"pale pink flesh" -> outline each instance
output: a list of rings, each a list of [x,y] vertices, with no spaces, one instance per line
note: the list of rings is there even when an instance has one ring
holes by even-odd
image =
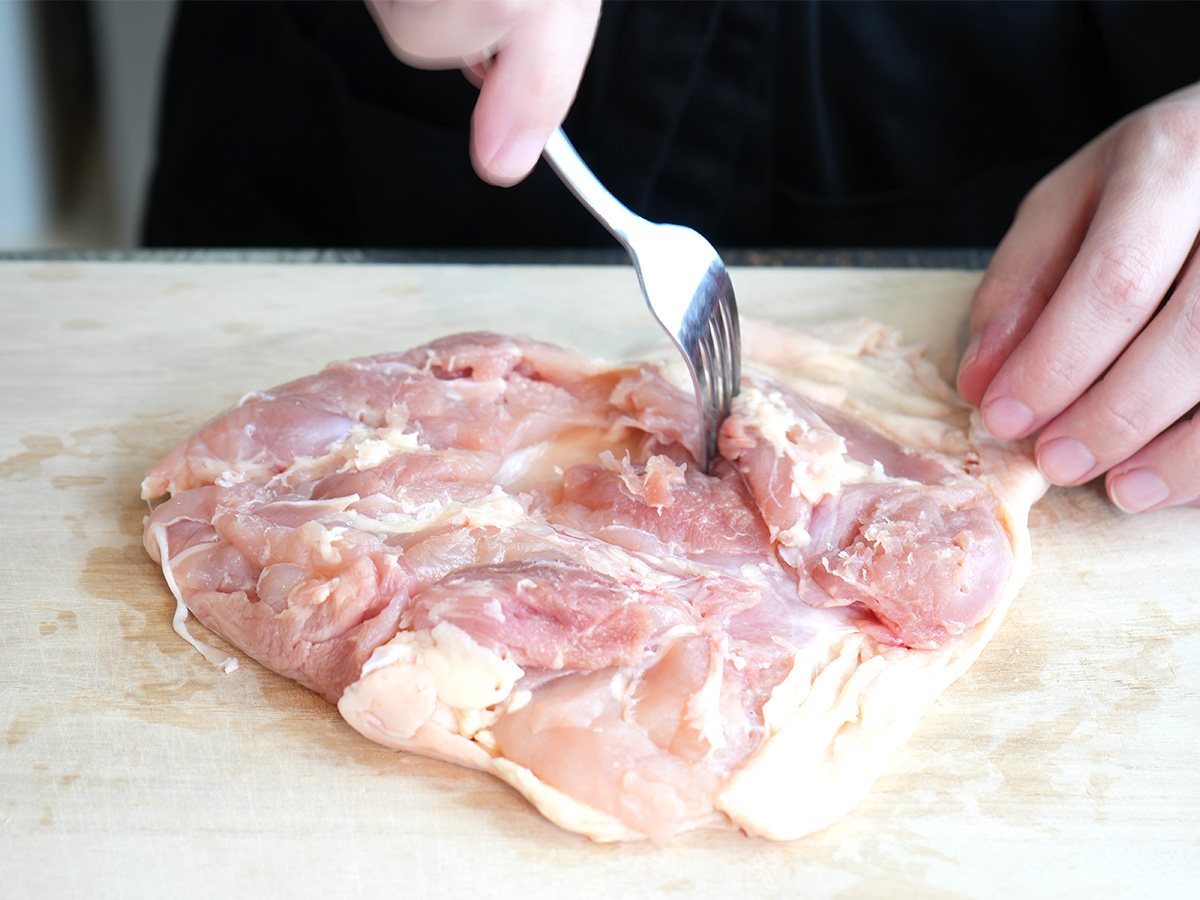
[[[529,702],[501,716],[492,729],[500,754],[532,770],[542,781],[652,837],[665,837],[709,813],[714,792],[763,739],[762,705],[818,630],[863,628],[884,643],[928,647],[983,620],[996,602],[1013,560],[992,496],[939,458],[908,451],[880,433],[779,389],[788,410],[808,424],[799,464],[784,459],[753,422],[735,412],[722,429],[721,458],[708,476],[697,470],[686,446],[696,427],[690,397],[647,367],[610,370],[567,350],[491,335],[464,335],[403,353],[346,363],[258,395],[209,423],[150,471],[143,490],[148,499],[171,493],[147,519],[146,548],[156,560],[163,529],[173,577],[187,605],[203,622],[262,663],[336,701],[372,652],[402,629],[426,630],[445,620],[524,668]],[[810,502],[797,488],[805,452],[826,453],[841,440],[849,457],[878,465],[886,475]],[[407,431],[421,445],[358,471],[332,450],[360,427]],[[471,507],[504,496],[519,518],[506,523],[439,518],[437,512]],[[370,524],[429,510],[428,527],[390,531]],[[617,672],[630,686],[621,699],[612,688]],[[780,534],[806,535],[786,545]]]

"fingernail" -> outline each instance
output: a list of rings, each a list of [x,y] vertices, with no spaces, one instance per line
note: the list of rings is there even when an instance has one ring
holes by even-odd
[[[1011,396],[1001,396],[988,403],[982,412],[984,424],[990,434],[1001,440],[1011,440],[1023,437],[1032,429],[1034,418],[1032,411],[1022,402]]]
[[[964,351],[959,367],[960,372],[968,368],[974,363],[979,351],[982,340],[982,332],[976,332],[970,339]]]
[[[510,135],[487,166],[488,171],[494,175],[493,182],[502,185],[510,185],[523,179],[535,165],[545,145],[546,136],[539,131],[525,131]]]
[[[1038,450],[1037,457],[1038,466],[1050,482],[1060,485],[1070,485],[1081,481],[1096,466],[1096,459],[1084,444],[1072,437],[1063,437],[1049,442]]]
[[[1134,513],[1146,510],[1161,503],[1169,498],[1170,490],[1161,477],[1151,470],[1142,468],[1128,471],[1113,478],[1109,487],[1110,495],[1115,505],[1124,511]]]

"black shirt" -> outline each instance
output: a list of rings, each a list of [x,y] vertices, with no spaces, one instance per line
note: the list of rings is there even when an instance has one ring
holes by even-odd
[[[1042,176],[1123,115],[1200,77],[1200,4],[1189,2],[627,2],[607,0],[593,53],[565,129],[585,160],[618,197],[647,218],[691,225],[720,247],[992,246],[1002,237],[1023,194]],[[402,248],[611,246],[611,240],[542,164],[516,188],[495,188],[480,181],[470,166],[467,137],[476,91],[458,71],[420,71],[395,60],[360,2],[184,2],[178,7],[164,86],[158,152],[143,233],[147,245]]]

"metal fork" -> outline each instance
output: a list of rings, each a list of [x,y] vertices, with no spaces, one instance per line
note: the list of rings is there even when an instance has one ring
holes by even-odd
[[[694,230],[679,225],[653,223],[633,213],[610,193],[584,163],[560,127],[551,136],[543,152],[544,158],[580,201],[621,243],[633,261],[647,306],[684,357],[693,384],[700,413],[701,433],[698,462],[706,472],[717,453],[717,433],[740,386],[740,329],[734,292],[725,264],[710,243]]]

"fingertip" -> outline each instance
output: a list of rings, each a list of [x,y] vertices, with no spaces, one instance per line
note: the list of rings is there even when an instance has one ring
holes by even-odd
[[[1040,442],[1036,450],[1036,462],[1043,475],[1053,484],[1064,486],[1073,486],[1084,482],[1096,467],[1097,463],[1096,457],[1088,447],[1078,439],[1067,435]]]
[[[1017,440],[1028,436],[1034,428],[1036,419],[1034,413],[1024,402],[1013,396],[1005,394],[993,398],[984,402],[981,409],[983,423],[989,434],[1000,440]]]
[[[471,156],[472,164],[479,177],[487,183],[501,187],[513,186],[524,179],[536,164],[551,132],[542,128],[528,128],[496,115],[495,96],[482,94],[472,117]]]
[[[1119,473],[1109,472],[1106,486],[1109,497],[1113,504],[1123,511],[1129,513],[1143,512],[1163,505],[1170,497],[1170,488],[1158,474],[1149,468],[1135,468]]]
[[[588,58],[600,12],[599,0],[591,3],[569,4],[537,4],[510,32],[488,68],[473,115],[472,126],[476,170],[488,183],[508,187],[523,180],[534,168],[552,132],[564,121],[575,97]]]
[[[484,179],[495,185],[505,187],[517,184],[529,174],[537,163],[549,136],[538,130],[517,132],[506,137],[490,160],[483,163],[481,174]]]
[[[1002,368],[1015,349],[1014,336],[1002,327],[998,327],[993,323],[988,323],[976,329],[964,351],[957,375],[956,386],[959,393],[967,402],[982,407],[990,392],[994,393],[993,386]]]
[[[529,174],[536,164],[552,131],[565,117],[570,98],[550,109],[514,99],[522,96],[522,78],[519,63],[521,55],[511,53],[498,59],[494,67],[488,72],[472,117],[472,160],[476,171],[483,180],[496,186],[507,187],[517,184]],[[508,68],[502,68],[503,60],[508,60]]]
[[[976,332],[970,339],[959,364],[956,382],[958,392],[967,402],[978,405],[986,388],[986,383],[982,378],[982,373],[978,364],[979,351],[982,340],[982,332]]]

